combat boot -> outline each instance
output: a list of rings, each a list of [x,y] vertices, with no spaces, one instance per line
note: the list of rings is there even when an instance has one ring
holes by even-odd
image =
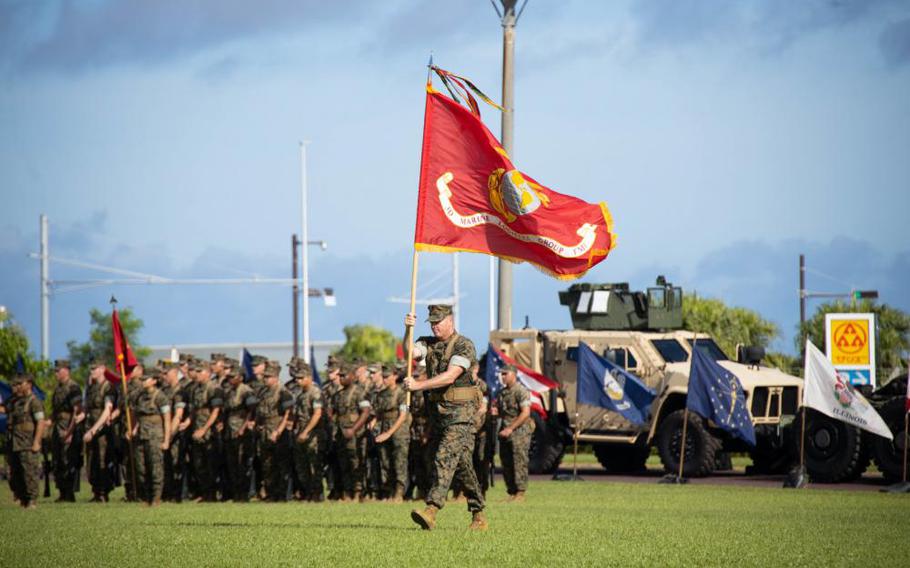
[[[394,494],[390,500],[393,503],[402,503],[404,500],[404,487],[397,487]]]
[[[525,500],[525,491],[517,491],[512,497],[510,500],[513,502],[524,502]]]
[[[364,497],[361,491],[354,491],[352,496],[352,500],[355,502],[363,502],[364,498]]]
[[[419,525],[420,525],[423,530],[431,530],[435,528],[436,524],[436,515],[439,509],[433,505],[427,505],[424,511],[412,510],[411,515],[412,520]]]
[[[473,513],[472,521],[469,526],[469,530],[480,531],[484,531],[488,529],[488,523],[485,515],[482,511],[478,511]]]

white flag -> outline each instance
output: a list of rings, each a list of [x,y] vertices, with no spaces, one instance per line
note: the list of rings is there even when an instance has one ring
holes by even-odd
[[[807,340],[805,360],[805,381],[803,395],[803,406],[812,408],[830,417],[889,439],[893,439],[891,432],[880,416],[867,400],[850,385],[849,381],[839,375],[825,356],[811,341]]]

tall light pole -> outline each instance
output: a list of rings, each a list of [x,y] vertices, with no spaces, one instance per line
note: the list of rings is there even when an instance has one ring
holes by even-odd
[[[513,152],[514,106],[514,56],[515,26],[528,1],[524,0],[521,9],[516,13],[517,0],[500,0],[502,7],[501,12],[494,1],[493,5],[501,19],[503,31],[502,92],[501,135],[501,142],[504,150],[514,160]],[[512,266],[510,262],[500,259],[498,263],[498,317],[497,324],[499,329],[511,329],[513,283]]]
[[[308,240],[307,197],[306,142],[300,142],[301,178],[301,191],[302,236],[300,240],[303,244],[301,252],[302,275],[303,309],[303,349],[304,357],[308,357],[310,346],[309,321],[309,289],[308,256],[307,246]]]
[[[40,292],[41,324],[40,328],[41,338],[41,358],[46,361],[50,359],[49,354],[50,332],[49,327],[50,323],[49,304],[50,289],[49,284],[49,254],[48,221],[47,216],[42,214],[40,217],[40,247],[39,251],[40,265]]]

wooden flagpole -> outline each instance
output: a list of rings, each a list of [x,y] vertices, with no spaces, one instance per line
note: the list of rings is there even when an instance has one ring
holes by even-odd
[[[412,261],[412,268],[409,313],[416,317],[416,300],[419,254],[415,246]],[[414,335],[414,326],[408,325],[405,332],[407,343],[407,364],[406,366],[409,378],[413,376],[413,357]],[[409,389],[406,394],[406,403],[410,408],[411,400],[411,393]]]
[[[684,420],[682,432],[680,455],[678,473],[678,478],[681,480],[683,477],[683,471],[685,454],[687,433],[688,411],[687,406],[684,411]]]
[[[139,494],[136,476],[136,469],[132,433],[133,432],[131,411],[126,382],[127,381],[123,359],[123,354],[117,355],[121,376],[121,383],[125,406],[127,427],[127,439],[129,455],[130,473],[133,489],[134,497],[138,499]]]
[[[910,413],[905,412],[905,419],[904,440],[905,440],[903,456],[903,467],[902,480],[905,484],[907,481],[907,468],[908,448],[908,444],[910,444],[910,437],[908,437],[908,419],[910,419]]]

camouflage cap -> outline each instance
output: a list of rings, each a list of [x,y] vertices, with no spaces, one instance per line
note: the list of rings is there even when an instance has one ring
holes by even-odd
[[[211,362],[224,361],[225,357],[227,356],[223,353],[211,353],[210,356],[210,360]]]
[[[186,364],[191,362],[194,358],[193,354],[187,353],[180,353],[178,357],[179,362],[182,364]]]
[[[453,310],[451,305],[443,304],[435,304],[433,305],[429,305],[428,310],[428,316],[426,321],[432,323],[437,323],[441,321],[446,317],[453,314]]]
[[[267,357],[259,355],[252,355],[251,358],[253,367],[261,364],[265,364],[269,363]]]
[[[238,368],[233,366],[227,367],[226,365],[225,370],[225,379],[232,380],[242,376],[242,374]]]
[[[14,375],[10,381],[10,386],[14,386],[29,382],[33,380],[31,376],[27,374],[18,374]]]
[[[211,367],[210,362],[202,359],[194,359],[191,363],[193,370],[197,371],[206,370],[210,370]]]
[[[224,361],[224,367],[227,369],[239,369],[241,363],[237,360],[229,357],[225,357],[223,361]]]
[[[305,362],[301,361],[299,364],[293,367],[290,367],[290,373],[292,377],[297,378],[301,378],[309,376],[312,376],[312,370],[309,364]]]
[[[94,359],[89,363],[88,368],[90,369],[94,369],[106,365],[103,360],[99,359]]]
[[[512,364],[507,363],[503,365],[502,365],[500,369],[500,373],[505,372],[513,372],[517,373],[517,368],[516,366]]]
[[[71,365],[69,360],[67,359],[57,359],[54,363],[54,368],[57,369],[65,368],[70,369]]]
[[[372,374],[383,370],[383,365],[380,363],[374,363],[367,366],[367,371]]]
[[[382,376],[385,378],[397,373],[397,369],[393,366],[388,364],[385,364],[381,366]]]
[[[276,377],[280,376],[281,366],[277,361],[266,361],[266,368],[264,374],[265,377],[273,376]]]

